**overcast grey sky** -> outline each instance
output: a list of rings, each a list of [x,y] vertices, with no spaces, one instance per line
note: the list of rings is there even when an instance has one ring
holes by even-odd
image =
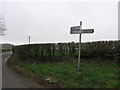
[[[81,20],[82,22],[82,28],[87,29],[85,28],[94,29],[94,33],[92,34],[86,34],[82,35],[82,42],[100,41],[113,40],[117,40],[118,38],[118,1],[113,0],[104,2],[106,0],[100,0],[97,2],[93,1],[89,2],[88,1],[84,2],[74,1],[66,1],[65,3],[65,0],[59,2],[55,1],[51,2],[46,0],[45,2],[31,1],[33,2],[28,1],[24,2],[24,1],[17,0],[13,0],[13,2],[8,2],[8,1],[0,3],[0,10],[2,10],[2,16],[4,16],[7,30],[5,33],[6,35],[1,39],[0,43],[12,43],[17,45],[18,44],[27,44],[28,42],[28,36],[31,36],[31,43],[44,43],[51,42],[49,43],[58,42],[72,42],[70,41],[78,42],[78,35],[77,34],[73,35],[70,34],[70,27],[73,26],[79,26]]]

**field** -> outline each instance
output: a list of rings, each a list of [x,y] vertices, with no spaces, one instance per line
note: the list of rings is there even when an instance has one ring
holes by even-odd
[[[98,62],[94,61],[90,62],[86,62],[83,60],[82,59],[81,68],[81,72],[77,72],[77,63],[67,63],[69,62],[61,63],[51,63],[33,64],[21,62],[19,62],[19,67],[25,70],[29,74],[31,73],[39,79],[41,78],[42,79],[47,81],[51,84],[57,83],[60,87],[71,88],[116,88],[120,87],[118,79],[118,69],[117,64],[108,62]]]

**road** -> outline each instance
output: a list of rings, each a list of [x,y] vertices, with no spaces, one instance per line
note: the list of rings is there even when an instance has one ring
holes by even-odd
[[[24,76],[12,71],[11,68],[9,68],[6,64],[6,63],[8,59],[11,55],[13,53],[9,52],[2,55],[1,54],[0,57],[2,56],[2,88],[45,88],[43,86],[38,84],[38,83],[35,82],[35,80],[25,77]]]

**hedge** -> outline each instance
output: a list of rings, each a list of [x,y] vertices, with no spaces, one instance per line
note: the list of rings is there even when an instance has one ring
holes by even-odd
[[[38,44],[34,44],[22,45],[14,47],[13,51],[16,56],[17,56],[19,60],[35,60],[43,62],[50,61],[50,62],[58,60],[61,60],[62,57],[67,56],[72,57],[76,57],[77,59],[78,54],[78,50],[79,44],[74,42],[69,42],[71,43],[54,43]],[[106,58],[111,58],[113,59],[117,57],[118,56],[120,56],[120,41],[99,41],[97,42],[92,42],[82,43],[81,46],[81,57],[84,58],[95,58],[99,57]]]

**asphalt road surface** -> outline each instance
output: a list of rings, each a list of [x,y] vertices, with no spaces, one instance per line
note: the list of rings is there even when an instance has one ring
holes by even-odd
[[[9,68],[6,64],[7,61],[10,56],[11,56],[12,52],[10,52],[0,55],[0,58],[2,55],[2,88],[45,88],[41,85],[40,85],[33,80],[18,74],[18,73],[12,71],[11,68]]]

